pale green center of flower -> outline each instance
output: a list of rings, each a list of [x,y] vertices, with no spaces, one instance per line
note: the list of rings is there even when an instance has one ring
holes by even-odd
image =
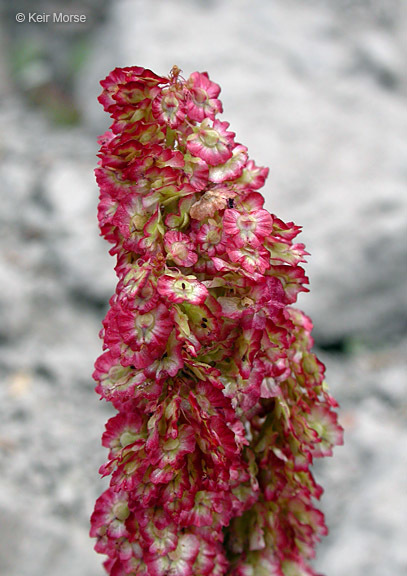
[[[131,226],[130,225],[131,230],[142,230],[146,222],[146,218],[137,214],[136,214],[131,218],[130,222]]]
[[[126,502],[118,502],[113,506],[112,511],[114,515],[118,520],[123,521],[127,519],[130,513],[128,506]]]
[[[207,147],[212,148],[216,146],[220,140],[219,135],[216,131],[217,130],[207,129],[208,130],[203,130],[199,132],[199,137],[203,144]]]
[[[187,258],[188,254],[188,250],[186,246],[181,242],[175,242],[171,247],[171,255],[179,259],[180,260],[184,260]]]
[[[248,215],[242,215],[237,218],[237,224],[238,228],[242,231],[251,231],[251,232],[255,230],[257,225],[256,222],[255,218],[251,217]]]
[[[120,443],[122,447],[128,446],[129,445],[136,441],[137,437],[137,435],[128,430],[126,430],[121,434],[120,439]]]
[[[138,298],[138,300],[141,300],[151,298],[154,294],[154,289],[152,285],[153,284],[146,284],[142,289]]]
[[[188,282],[183,279],[175,281],[173,286],[174,292],[185,297],[191,296],[194,292],[194,286]]]
[[[213,230],[213,229],[209,231],[207,235],[207,242],[210,244],[218,244],[220,240],[220,232],[217,230]]]
[[[110,369],[109,374],[109,378],[113,381],[117,381],[119,380],[127,377],[130,371],[130,367],[124,367],[120,365],[115,365]]]
[[[135,323],[136,327],[143,330],[151,328],[154,324],[154,315],[151,313],[146,313],[148,314],[140,315],[136,318]]]
[[[243,248],[239,252],[243,255],[247,262],[253,265],[256,265],[257,261],[257,260],[259,256],[257,251],[250,251]]]
[[[163,111],[170,115],[177,111],[178,106],[178,102],[176,98],[171,95],[164,97],[161,104]]]
[[[176,450],[179,448],[180,444],[180,442],[178,438],[174,438],[176,439],[170,439],[167,441],[166,441],[164,445],[164,449],[167,451],[171,451]]]
[[[143,315],[138,316],[135,321],[135,327],[138,331],[139,335],[146,341],[146,336],[148,332],[152,330],[155,324],[155,318],[152,313],[148,313]]]
[[[208,100],[206,92],[202,89],[200,88],[196,88],[194,91],[194,99],[196,104],[201,105],[205,104],[207,101]]]
[[[156,188],[155,189],[163,187],[165,184],[165,177],[161,175],[157,175],[154,180],[153,183],[152,188]]]

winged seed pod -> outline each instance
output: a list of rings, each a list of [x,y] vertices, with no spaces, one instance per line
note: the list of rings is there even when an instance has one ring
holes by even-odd
[[[105,570],[112,576],[294,576],[315,574],[308,562],[314,555],[315,545],[326,532],[323,515],[313,505],[322,493],[309,469],[314,457],[331,456],[333,446],[342,443],[342,431],[324,381],[324,367],[311,351],[311,320],[292,306],[308,281],[301,266],[307,251],[295,239],[301,228],[276,217],[263,208],[264,199],[259,192],[269,171],[256,166],[227,124],[216,117],[222,110],[219,87],[204,73],[194,72],[186,81],[175,66],[167,78],[140,67],[116,68],[102,83],[100,102],[113,119],[111,129],[102,136],[96,177],[100,189],[99,222],[102,235],[113,245],[109,253],[116,256],[118,284],[103,325],[104,352],[95,364],[96,391],[117,409],[118,414],[109,420],[101,442],[109,451],[108,462],[100,468],[103,475],[111,475],[110,486],[98,499],[91,520],[91,536],[97,538],[96,551],[106,555]]]

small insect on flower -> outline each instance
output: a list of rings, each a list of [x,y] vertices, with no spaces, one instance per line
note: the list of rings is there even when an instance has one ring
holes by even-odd
[[[229,209],[233,209],[234,207],[234,199],[232,198],[228,198],[227,203],[227,205]]]

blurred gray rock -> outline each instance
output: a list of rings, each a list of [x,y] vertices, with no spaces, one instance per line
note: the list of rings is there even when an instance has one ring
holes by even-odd
[[[330,576],[341,576],[347,573],[357,576],[364,574],[375,576],[401,576],[407,570],[407,551],[404,544],[407,537],[405,515],[407,508],[406,476],[407,458],[405,449],[407,438],[405,419],[407,408],[407,366],[406,355],[407,341],[391,348],[371,353],[364,352],[345,361],[339,357],[329,356],[325,357],[332,392],[340,402],[340,419],[345,429],[345,445],[336,449],[333,459],[317,463],[315,467],[317,478],[326,489],[321,501],[331,533],[320,547],[316,563],[317,569]]]

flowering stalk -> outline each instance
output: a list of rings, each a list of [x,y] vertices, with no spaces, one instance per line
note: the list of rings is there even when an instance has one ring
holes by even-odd
[[[95,364],[96,391],[119,411],[108,423],[101,442],[109,449],[109,460],[101,469],[102,475],[111,475],[110,486],[97,501],[91,521],[91,536],[97,537],[96,550],[108,556],[104,566],[111,576],[290,576],[315,574],[307,562],[314,556],[314,546],[326,531],[323,516],[313,505],[322,493],[309,469],[314,457],[331,455],[333,445],[342,443],[342,431],[324,381],[324,367],[311,351],[311,320],[292,306],[308,281],[300,264],[307,254],[302,243],[293,243],[301,228],[276,218],[263,208],[264,199],[259,192],[269,171],[249,161],[246,146],[236,143],[227,123],[215,118],[222,110],[219,87],[204,73],[195,72],[185,81],[175,66],[167,79],[140,67],[116,69],[102,82],[101,103],[114,120],[110,130],[101,137],[100,162],[95,174],[100,188],[99,220],[102,235],[114,245],[110,252],[117,257],[118,284],[103,325],[104,352]]]

